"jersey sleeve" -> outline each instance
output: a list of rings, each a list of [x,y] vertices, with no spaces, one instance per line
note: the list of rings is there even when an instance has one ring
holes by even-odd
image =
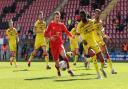
[[[83,26],[82,25],[82,21],[78,23],[77,28],[79,33],[83,32],[82,31]]]
[[[34,31],[36,34],[38,26],[37,20],[34,24]]]
[[[8,30],[6,30],[6,34],[5,32],[6,36],[8,36],[9,32],[8,34]]]
[[[52,28],[51,24],[52,26],[51,22],[47,27],[46,32],[45,30],[44,36],[50,38],[51,34],[51,26]]]
[[[74,34],[74,29],[73,27],[71,31],[70,31],[73,36]]]
[[[69,32],[64,24],[62,24],[63,33],[64,31],[68,36],[72,37],[73,35]]]

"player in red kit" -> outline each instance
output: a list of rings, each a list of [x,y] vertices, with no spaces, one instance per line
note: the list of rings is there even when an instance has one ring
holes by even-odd
[[[64,24],[60,22],[60,13],[61,12],[57,11],[54,13],[54,17],[53,21],[51,21],[48,25],[47,30],[45,32],[45,37],[49,39],[50,41],[50,46],[52,55],[55,62],[55,66],[57,70],[58,74],[58,76],[62,76],[61,75],[59,67],[59,55],[60,55],[62,56],[64,60],[67,64],[68,73],[72,76],[74,75],[72,70],[70,70],[69,61],[66,55],[65,49],[64,49],[62,37],[62,33],[65,32],[68,36],[73,37],[71,33],[69,32]]]

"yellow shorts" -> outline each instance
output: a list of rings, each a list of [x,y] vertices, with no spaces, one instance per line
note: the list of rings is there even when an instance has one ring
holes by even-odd
[[[88,50],[91,48],[95,53],[96,54],[100,52],[101,52],[100,47],[96,44],[97,45],[92,44],[94,45],[85,45],[83,44],[84,51],[87,55],[88,54]]]
[[[17,43],[9,43],[10,52],[11,51],[16,52],[17,47],[16,44]]]
[[[106,44],[105,43],[103,40],[102,40],[98,40],[97,42],[100,47]]]
[[[79,48],[78,45],[78,41],[71,41],[70,48],[71,46],[71,51],[72,51]]]
[[[37,49],[43,46],[46,46],[46,43],[45,38],[36,38],[35,43],[35,44],[34,48]]]

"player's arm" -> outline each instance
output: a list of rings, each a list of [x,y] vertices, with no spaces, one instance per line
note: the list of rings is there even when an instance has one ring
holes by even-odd
[[[107,39],[111,44],[112,41],[109,36],[105,34],[104,29],[105,28],[102,28],[101,33],[103,38]]]
[[[82,22],[79,22],[77,26],[78,33],[81,34],[82,32],[82,28],[83,30],[84,26],[82,26]]]
[[[6,32],[6,39],[9,40],[8,31],[7,29]]]
[[[74,35],[73,37],[72,33],[69,32],[64,24],[62,26],[63,30],[69,37],[74,38]]]
[[[19,42],[19,37],[16,29],[15,29],[16,41]]]
[[[44,35],[46,39],[50,39],[51,35],[51,23],[47,26],[47,30],[46,28]]]
[[[41,33],[42,31],[42,29],[38,28],[38,24],[37,21],[34,25],[34,31],[33,29],[34,33]],[[40,30],[39,31],[39,29],[40,29]]]

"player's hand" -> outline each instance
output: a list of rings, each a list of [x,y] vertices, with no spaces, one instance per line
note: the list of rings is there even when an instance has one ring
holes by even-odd
[[[110,38],[108,39],[109,43],[112,43],[112,39]]]
[[[77,32],[76,35],[80,35],[81,34]]]
[[[50,39],[51,38],[45,37],[46,41],[49,41]]]
[[[107,35],[105,35],[105,38],[110,42],[108,43],[112,43],[112,42],[111,38]]]
[[[88,44],[86,40],[84,40],[82,41],[84,45],[87,45]]]
[[[73,34],[72,38],[75,39],[75,36]]]
[[[58,32],[57,31],[56,36],[59,36],[60,32]]]
[[[9,40],[11,39],[7,36],[6,39]]]
[[[50,40],[55,41],[56,39],[55,35],[54,37],[53,35],[50,39]]]

